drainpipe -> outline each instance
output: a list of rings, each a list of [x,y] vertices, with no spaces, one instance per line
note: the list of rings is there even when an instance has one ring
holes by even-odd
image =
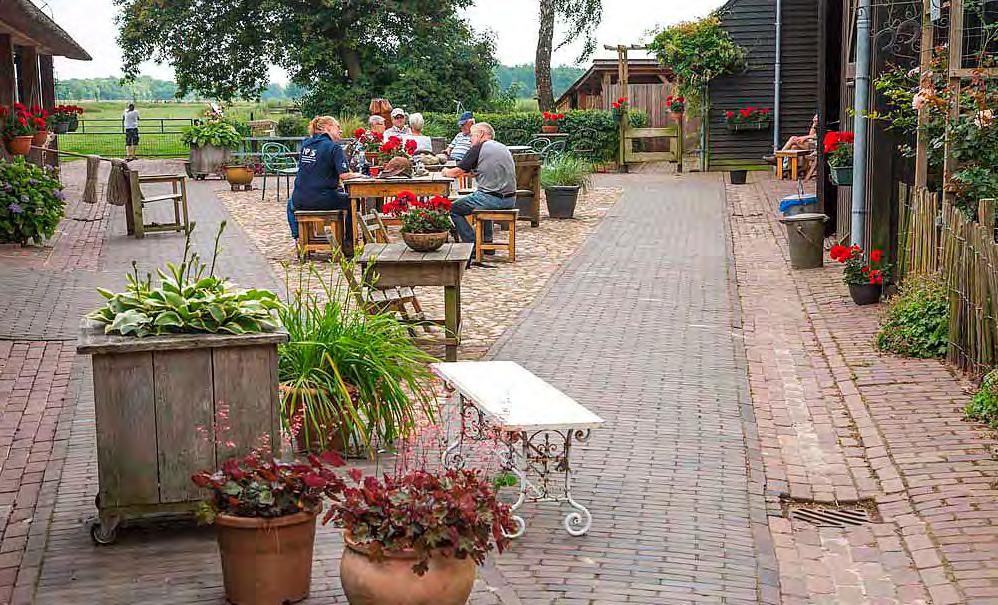
[[[774,102],[773,109],[774,113],[773,136],[773,145],[774,151],[781,148],[780,143],[781,105],[780,101],[781,95],[781,70],[782,38],[781,34],[782,26],[782,0],[776,0],[775,45],[774,86]]]
[[[857,45],[854,110],[854,155],[851,224],[851,243],[865,247],[866,199],[868,135],[867,129],[868,121],[871,53],[871,16],[872,4],[871,0],[858,0],[856,37]]]

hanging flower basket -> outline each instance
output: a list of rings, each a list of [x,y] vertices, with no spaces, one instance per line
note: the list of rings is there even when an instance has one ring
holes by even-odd
[[[771,109],[767,108],[759,108],[752,106],[735,110],[730,110],[725,112],[726,125],[729,131],[764,130],[770,128],[772,121],[772,116]]]

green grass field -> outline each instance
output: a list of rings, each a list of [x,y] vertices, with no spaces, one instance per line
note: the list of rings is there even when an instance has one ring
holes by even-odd
[[[180,131],[186,122],[164,122],[160,120],[189,120],[203,116],[208,105],[204,103],[175,103],[142,102],[135,104],[140,116],[140,133],[139,156],[182,157],[188,155],[188,148],[182,144]],[[78,132],[61,135],[59,141],[60,149],[77,153],[116,157],[125,155],[124,136],[120,131],[120,120],[128,102],[120,101],[89,102],[74,103],[84,108],[85,112],[81,117],[83,124]],[[253,119],[278,119],[288,114],[274,106],[261,103],[237,103],[225,108],[226,116],[242,121]]]

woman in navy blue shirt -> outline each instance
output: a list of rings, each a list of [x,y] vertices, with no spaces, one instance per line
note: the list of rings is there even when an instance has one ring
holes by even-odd
[[[341,209],[346,210],[345,233],[352,234],[352,224],[349,197],[340,187],[340,181],[362,176],[349,171],[346,157],[342,147],[334,141],[341,140],[342,130],[338,121],[330,116],[320,116],[312,119],[309,125],[309,132],[311,136],[303,141],[299,157],[298,171],[292,196],[288,199],[287,214],[292,237],[297,240],[299,235],[297,222],[294,217],[294,210],[326,210]]]

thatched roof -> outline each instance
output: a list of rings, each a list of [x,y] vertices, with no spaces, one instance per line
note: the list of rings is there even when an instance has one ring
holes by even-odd
[[[58,56],[79,60],[92,60],[92,58],[78,43],[46,14],[29,0],[0,0],[0,33],[7,33],[11,35],[13,44],[25,46],[37,46],[39,54]]]

